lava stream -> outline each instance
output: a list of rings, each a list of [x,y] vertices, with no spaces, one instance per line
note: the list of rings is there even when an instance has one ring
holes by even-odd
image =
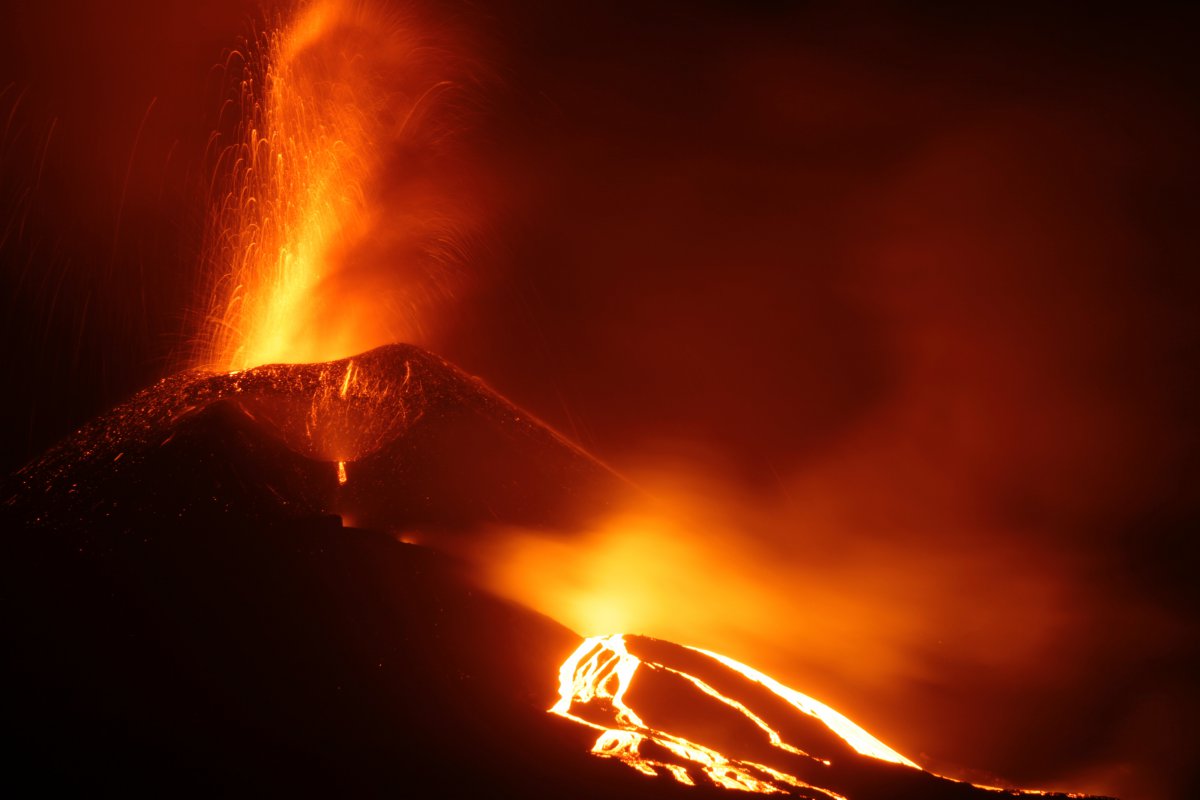
[[[740,703],[722,695],[699,678],[652,661],[643,661],[629,652],[622,634],[587,638],[562,665],[559,674],[559,699],[549,711],[563,717],[601,731],[592,749],[593,754],[620,760],[640,772],[653,777],[663,770],[682,783],[695,785],[690,771],[697,768],[715,785],[731,789],[773,794],[797,789],[835,800],[844,800],[842,795],[812,785],[795,776],[761,763],[727,757],[715,750],[676,735],[650,727],[624,700],[639,667],[671,672],[690,682],[706,694],[742,712],[767,734],[772,745],[793,754],[815,758],[786,743],[780,735]],[[589,711],[605,718],[611,714],[611,726],[579,716]],[[657,758],[648,753],[654,750],[662,752]],[[894,752],[872,739],[879,748]],[[826,708],[811,701],[813,707]],[[754,671],[744,667],[748,676]],[[859,729],[863,737],[872,738]]]
[[[819,719],[861,754],[884,760],[919,768],[917,764],[894,750],[872,736],[839,712],[799,692],[748,666],[728,657],[698,648],[688,647],[688,649],[701,653],[740,673],[749,679],[764,686],[804,713]]]
[[[734,659],[707,650],[636,636],[616,635],[587,637],[560,666],[558,700],[548,711],[599,732],[590,752],[598,756],[615,759],[648,776],[668,775],[690,787],[706,780],[716,787],[768,794],[785,794],[819,800],[907,797],[963,798],[999,795],[1007,797],[1047,796],[1046,790],[1010,789],[961,782],[932,774],[866,732],[839,712]]]

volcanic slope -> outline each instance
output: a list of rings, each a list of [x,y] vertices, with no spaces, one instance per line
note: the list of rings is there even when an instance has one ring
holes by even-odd
[[[448,533],[473,529],[482,524],[506,524],[569,530],[635,490],[602,464],[473,377],[431,353],[409,345],[387,345],[352,358],[317,364],[275,364],[232,373],[189,371],[167,378],[88,424],[17,473],[5,492],[29,522],[40,527],[107,528],[137,524],[148,515],[173,519],[227,512],[269,517],[336,513],[359,526],[388,531],[422,530]]]
[[[563,702],[562,674],[585,642],[555,622],[478,589],[458,562],[431,549],[401,543],[394,534],[412,529],[435,537],[468,535],[473,526],[502,522],[569,529],[631,489],[600,464],[454,366],[416,348],[394,346],[329,364],[268,366],[233,374],[187,373],[165,380],[85,427],[8,480],[3,496],[2,583],[6,642],[4,720],[10,778],[53,790],[197,795],[269,793],[447,797],[728,797],[711,768],[663,747],[663,742],[700,741],[732,765],[756,764],[796,779],[764,781],[786,795],[850,800],[995,797],[1000,795],[858,753],[824,726],[728,665],[695,650],[639,637],[620,639],[641,665],[625,697],[649,731],[642,755],[662,765],[637,771],[614,751],[597,748],[598,730],[626,726],[612,697]],[[802,753],[776,748],[761,728],[696,683],[742,704]],[[387,532],[345,526],[339,514],[365,519]]]

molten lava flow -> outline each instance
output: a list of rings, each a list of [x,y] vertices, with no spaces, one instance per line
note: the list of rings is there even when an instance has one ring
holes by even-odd
[[[601,731],[592,750],[596,755],[615,758],[652,777],[662,769],[684,784],[695,785],[690,770],[699,770],[716,786],[763,793],[805,790],[830,798],[841,798],[840,794],[811,785],[798,777],[762,763],[726,757],[713,749],[648,725],[624,699],[639,668],[669,672],[689,682],[706,695],[743,714],[766,735],[773,746],[792,755],[825,762],[788,743],[762,719],[737,700],[725,696],[699,678],[657,662],[643,661],[629,652],[623,635],[587,638],[561,666],[559,674],[559,700],[549,711]],[[852,744],[863,742],[874,751],[890,753],[897,760],[912,764],[841,717],[856,734]],[[798,693],[786,690],[806,702],[796,707],[822,719],[814,710],[832,711]],[[757,681],[757,672],[738,664],[747,676]]]
[[[856,750],[864,755],[913,767],[919,766],[873,737],[839,712],[803,694],[784,685],[764,674],[731,658],[699,648],[688,648],[709,656],[753,681],[762,685],[804,713],[817,718],[840,736]]]
[[[450,86],[444,49],[431,45],[422,24],[361,2],[317,0],[302,4],[293,21],[266,36],[244,66],[238,100],[242,113],[240,143],[222,151],[214,184],[215,204],[208,254],[216,280],[209,290],[209,312],[197,365],[227,371],[271,363],[319,362],[342,358],[382,344],[418,338],[419,310],[426,296],[438,292],[440,268],[454,257],[462,216],[439,196],[446,189],[425,175],[444,136],[428,119],[426,110]],[[229,63],[245,56],[235,52]]]
[[[744,664],[710,651],[647,638],[619,634],[586,638],[559,668],[559,699],[548,711],[600,732],[590,752],[598,756],[615,759],[650,777],[668,773],[678,782],[693,786],[703,780],[720,787],[769,794],[781,793],[820,800],[851,797],[911,797],[946,798],[985,797],[997,792],[1009,797],[1047,795],[1043,790],[1017,790],[966,784],[930,774],[834,710]]]

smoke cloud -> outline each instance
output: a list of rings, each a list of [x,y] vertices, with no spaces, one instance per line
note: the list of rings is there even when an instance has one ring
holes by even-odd
[[[324,295],[343,298],[308,318],[314,332],[368,301],[379,313],[349,320],[370,340],[410,336],[475,373],[633,478],[652,498],[579,531],[483,531],[471,554],[488,583],[587,633],[625,629],[724,651],[832,704],[901,752],[942,772],[1154,800],[1188,797],[1199,788],[1189,730],[1200,708],[1195,532],[1199,520],[1195,237],[1198,136],[1191,11],[1147,7],[1117,15],[1011,4],[986,11],[869,3],[855,8],[704,3],[497,3],[398,8],[462,48],[453,74],[479,91],[407,148],[389,148],[374,163],[360,235],[339,250]],[[193,349],[210,168],[203,155],[227,91],[216,62],[262,13],[255,2],[122,4],[101,13],[52,4],[18,10],[3,35],[4,96],[2,273],[9,302],[5,452],[11,469],[62,433],[185,361]],[[382,81],[411,99],[416,85]]]
[[[497,131],[497,162],[512,170],[504,248],[484,265],[491,280],[438,347],[621,468],[657,498],[577,532],[494,531],[480,563],[493,585],[588,634],[626,630],[725,651],[833,704],[900,751],[957,776],[1157,799],[1187,796],[1197,777],[1182,741],[1197,706],[1192,537],[1197,514],[1194,352],[1195,247],[1186,233],[1196,214],[1195,118],[1183,110],[1193,82],[1172,18],[1074,18],[1028,9],[952,14],[874,6],[870,15],[809,8],[789,12],[672,6],[651,15],[573,8],[546,15],[510,12],[516,99]]]

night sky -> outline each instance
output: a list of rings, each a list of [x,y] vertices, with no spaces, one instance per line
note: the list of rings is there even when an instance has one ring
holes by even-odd
[[[699,563],[726,565],[726,589],[744,597],[714,623],[646,612],[645,625],[696,629],[697,642],[753,663],[837,707],[899,750],[931,766],[950,765],[1017,782],[1164,800],[1200,791],[1192,745],[1200,707],[1196,530],[1200,521],[1197,225],[1200,133],[1193,49],[1196,15],[1154,4],[1102,12],[1017,3],[967,9],[938,4],[696,3],[454,2],[424,8],[422,24],[469,55],[450,188],[475,220],[460,269],[419,343],[458,363],[681,510]],[[76,4],[56,1],[9,11],[0,46],[0,278],[4,285],[5,396],[2,466],[12,471],[87,419],[187,363],[199,326],[210,133],[221,125],[222,56],[262,22],[254,2]],[[399,174],[380,176],[381,223],[405,212]],[[685,574],[676,588],[684,596],[714,594],[706,582]],[[604,545],[592,537],[565,558],[576,565]]]

